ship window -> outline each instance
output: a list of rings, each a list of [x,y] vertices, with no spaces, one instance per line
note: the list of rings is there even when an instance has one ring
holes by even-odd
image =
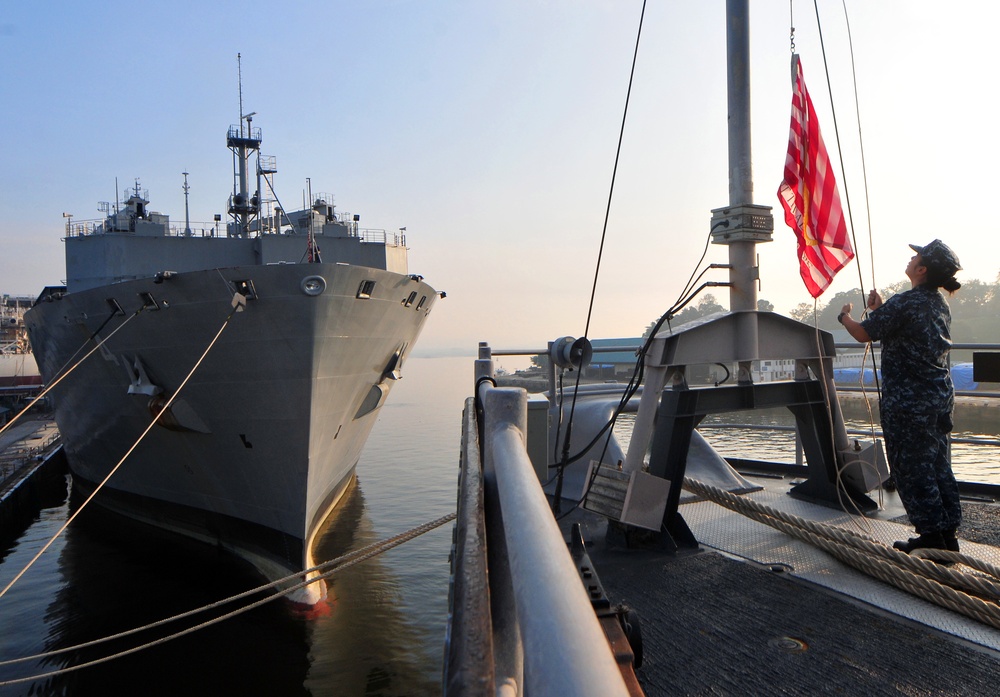
[[[361,283],[357,294],[357,298],[364,299],[370,298],[374,290],[376,282],[372,280],[366,280]]]
[[[421,299],[417,305],[416,310],[420,310],[426,302],[427,296],[422,296]]]
[[[413,303],[416,298],[417,292],[413,290],[409,295],[403,302],[406,307],[410,307]]]

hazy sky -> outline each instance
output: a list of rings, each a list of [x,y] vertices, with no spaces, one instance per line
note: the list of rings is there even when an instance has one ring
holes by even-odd
[[[189,172],[191,218],[203,222],[222,212],[233,182],[225,131],[239,120],[236,54],[242,53],[243,104],[263,133],[262,153],[277,157],[276,187],[284,204],[298,207],[308,176],[314,192],[332,192],[340,210],[360,214],[363,227],[407,230],[411,269],[449,295],[435,310],[421,340],[421,349],[473,348],[480,339],[499,347],[541,346],[560,335],[583,334],[642,2],[638,0],[575,0],[296,2],[96,2],[7,3],[0,25],[0,153],[0,292],[30,295],[63,278],[63,212],[82,220],[100,217],[96,206],[139,178],[155,209],[183,222],[182,172]],[[843,3],[819,0],[859,258],[840,274],[824,298],[859,285],[882,287],[903,279],[911,242],[923,244],[939,236],[955,249],[966,269],[959,278],[995,281],[1000,270],[1000,224],[990,211],[1000,183],[995,93],[1000,2],[848,1],[866,165],[872,245]],[[724,0],[649,1],[646,13],[590,333],[592,337],[636,336],[675,300],[702,253],[712,209],[728,205]],[[755,203],[775,207],[775,241],[760,247],[761,295],[784,313],[810,299],[798,275],[794,236],[784,224],[776,194],[784,165],[790,112],[788,0],[752,0],[750,14]],[[840,162],[813,2],[794,1],[795,41],[833,160]],[[706,263],[727,261],[727,248],[712,245]],[[727,281],[721,270],[705,278]]]

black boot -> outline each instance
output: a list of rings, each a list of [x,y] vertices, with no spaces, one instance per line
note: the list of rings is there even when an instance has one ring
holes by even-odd
[[[945,543],[947,551],[960,552],[959,542],[956,536],[956,530],[946,530],[941,533]]]
[[[938,532],[934,533],[923,534],[915,538],[910,538],[907,542],[899,541],[893,543],[893,547],[898,550],[908,554],[917,549],[940,549],[945,550],[949,549],[942,533]],[[957,540],[955,540],[955,545],[957,548]]]

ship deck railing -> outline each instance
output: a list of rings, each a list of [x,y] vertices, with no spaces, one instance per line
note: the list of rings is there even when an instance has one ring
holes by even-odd
[[[527,427],[527,395],[523,389],[493,387],[491,360],[477,360],[476,398],[467,399],[463,423],[463,439],[458,511],[453,552],[449,632],[446,649],[444,675],[445,695],[491,695],[550,694],[601,697],[629,694],[629,690],[539,482],[526,449]]]
[[[166,229],[165,237],[196,237],[209,238],[226,236],[226,227],[224,223],[208,222],[191,222],[188,228],[182,225],[172,224]],[[406,247],[406,236],[402,230],[392,232],[382,229],[354,228],[349,236],[359,239],[360,242],[368,244],[382,244],[388,247]],[[91,236],[108,234],[115,235],[129,235],[134,234],[123,230],[105,230],[106,218],[89,220],[73,221],[66,224],[66,238]],[[285,234],[266,229],[262,234],[266,235]],[[322,234],[318,229],[315,233],[322,238]]]

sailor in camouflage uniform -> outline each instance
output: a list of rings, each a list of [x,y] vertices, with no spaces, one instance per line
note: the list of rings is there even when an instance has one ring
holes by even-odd
[[[869,316],[860,323],[850,317],[852,305],[846,303],[838,319],[855,339],[863,342],[881,341],[882,390],[880,404],[881,423],[889,461],[898,492],[918,537],[894,543],[894,547],[908,553],[917,548],[959,549],[956,533],[962,517],[958,487],[950,464],[950,436],[954,403],[954,391],[949,365],[951,315],[948,305],[939,289],[954,293],[961,285],[953,276],[961,268],[954,252],[938,239],[925,246],[909,245],[916,252],[905,269],[913,287],[884,301],[873,289],[868,298]]]

